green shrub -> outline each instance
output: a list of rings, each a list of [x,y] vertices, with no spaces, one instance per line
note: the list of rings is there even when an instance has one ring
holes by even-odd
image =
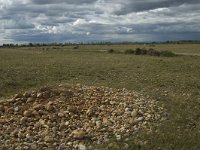
[[[138,55],[146,55],[147,54],[147,50],[145,49],[138,48],[135,50],[135,54]]]
[[[116,51],[112,49],[110,49],[109,48],[108,53],[114,53]]]
[[[74,46],[73,49],[78,49],[80,47],[78,46]]]
[[[136,48],[136,50],[129,49],[125,50],[125,52],[123,53],[127,54],[142,55],[157,56],[171,57],[176,56],[173,52],[169,51],[159,51],[152,48],[151,48],[147,50],[143,48]]]

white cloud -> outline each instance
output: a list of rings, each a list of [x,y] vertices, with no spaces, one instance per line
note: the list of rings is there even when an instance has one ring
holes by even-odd
[[[89,32],[87,32],[86,35],[88,36],[92,33]]]
[[[73,26],[81,25],[82,24],[86,24],[88,22],[84,19],[77,19],[74,23],[73,21]]]

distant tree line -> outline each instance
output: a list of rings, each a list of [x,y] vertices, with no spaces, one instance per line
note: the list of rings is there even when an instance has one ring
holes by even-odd
[[[29,47],[50,46],[67,46],[84,45],[108,45],[123,44],[127,44],[125,45],[130,44],[130,45],[133,44],[200,44],[200,40],[181,40],[179,41],[172,41],[156,42],[92,42],[84,43],[86,42],[72,43],[55,43],[57,42],[51,43],[34,43],[18,44],[9,43],[7,44],[2,44],[1,47]]]

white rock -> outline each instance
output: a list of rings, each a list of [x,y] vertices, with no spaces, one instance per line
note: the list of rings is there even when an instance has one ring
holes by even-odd
[[[19,110],[19,107],[15,107],[14,110],[16,112],[20,111]]]
[[[140,122],[144,120],[144,118],[143,117],[139,117],[135,120],[138,122]]]
[[[82,144],[80,144],[78,145],[79,149],[80,150],[87,150],[86,146]]]
[[[110,104],[113,105],[117,102],[114,101],[110,101]]]
[[[121,135],[116,134],[116,136],[115,134],[116,138],[118,141],[121,140]]]
[[[69,121],[66,121],[65,124],[67,126],[70,124]]]
[[[125,112],[130,111],[132,109],[128,108],[125,108]]]
[[[102,124],[101,121],[96,121],[96,125],[99,129],[100,128]]]
[[[130,146],[126,143],[124,143],[124,147],[123,145],[124,149],[128,149],[129,147]]]
[[[71,146],[73,143],[71,142],[67,142],[67,145]]]

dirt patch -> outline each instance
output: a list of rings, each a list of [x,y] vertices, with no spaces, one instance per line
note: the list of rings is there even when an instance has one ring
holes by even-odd
[[[141,95],[135,92],[124,89],[114,89],[106,87],[100,87],[76,85],[60,85],[57,87],[46,87],[39,90],[16,94],[15,97],[9,100],[0,101],[0,112],[1,116],[0,121],[0,147],[6,149],[10,148],[17,149],[52,149],[50,148],[63,149],[75,148],[84,149],[89,148],[94,144],[107,142],[113,137],[119,140],[124,137],[128,137],[138,132],[141,128],[149,132],[151,131],[152,124],[160,119],[164,108],[158,107],[158,106],[156,101],[149,98],[145,98]]]

